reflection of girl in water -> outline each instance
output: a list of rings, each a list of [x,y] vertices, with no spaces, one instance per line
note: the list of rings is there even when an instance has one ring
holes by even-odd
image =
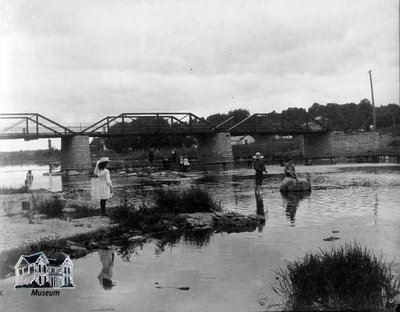
[[[109,290],[115,285],[112,280],[112,272],[114,264],[114,252],[111,250],[100,250],[98,251],[103,268],[98,276],[100,283],[105,290]]]

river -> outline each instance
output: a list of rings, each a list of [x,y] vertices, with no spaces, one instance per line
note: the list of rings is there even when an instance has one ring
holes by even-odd
[[[292,261],[318,249],[356,241],[363,246],[367,246],[377,254],[382,253],[385,260],[394,260],[396,270],[400,274],[400,166],[384,164],[339,164],[325,166],[297,167],[301,175],[309,174],[313,189],[311,194],[282,196],[279,190],[281,166],[267,166],[269,174],[262,188],[262,202],[256,200],[251,170],[240,168],[225,172],[193,173],[184,178],[172,179],[162,175],[149,179],[116,174],[112,175],[116,196],[110,204],[118,204],[120,197],[125,196],[135,204],[151,202],[153,187],[179,188],[198,185],[209,190],[225,209],[246,214],[257,212],[257,203],[264,207],[266,223],[252,232],[232,233],[209,233],[198,238],[182,237],[169,242],[154,239],[142,245],[126,249],[116,249],[114,263],[107,268],[114,284],[110,289],[101,284],[98,277],[105,269],[98,251],[74,262],[74,281],[77,288],[70,290],[61,290],[61,295],[55,298],[30,296],[30,290],[13,291],[14,276],[4,280],[4,295],[2,299],[10,311],[38,310],[45,311],[256,311],[264,311],[266,306],[265,297],[277,303],[280,299],[271,288],[277,284],[275,269],[285,266],[285,261]],[[59,176],[43,176],[45,167],[32,168],[38,186],[56,191],[74,188],[80,190],[90,200],[90,179],[73,177],[69,182]],[[2,168],[1,184],[13,186],[6,176],[17,176],[16,171],[25,174],[25,168]],[[336,241],[326,241],[330,236],[338,237]]]

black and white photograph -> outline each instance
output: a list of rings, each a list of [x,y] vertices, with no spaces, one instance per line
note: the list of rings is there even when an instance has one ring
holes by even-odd
[[[0,0],[0,312],[256,312],[279,311],[357,311],[400,312],[400,0]]]

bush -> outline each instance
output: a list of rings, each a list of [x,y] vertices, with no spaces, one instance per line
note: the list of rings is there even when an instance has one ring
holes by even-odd
[[[83,204],[75,204],[70,206],[72,207],[70,208],[74,208],[75,210],[71,215],[72,218],[82,218],[96,216],[101,214],[101,211],[95,208],[95,206],[90,206]]]
[[[210,194],[206,191],[198,187],[193,187],[180,192],[173,190],[157,189],[155,197],[155,203],[156,207],[159,212],[168,213],[176,213],[174,214],[183,213],[208,212],[218,211],[222,211],[221,202],[218,203],[213,200]]]
[[[134,206],[126,205],[121,205],[116,208],[112,210],[110,215],[113,220],[121,224],[122,226],[130,228],[143,229],[149,226],[155,227],[158,222],[165,219],[165,216],[156,211],[154,208],[150,208],[143,206],[139,208],[135,208]]]
[[[286,270],[279,268],[276,272],[279,277],[279,287],[275,291],[282,296],[285,310],[312,310],[316,308],[326,310],[332,309],[343,310],[352,310],[375,311],[384,309],[390,299],[400,293],[400,279],[392,273],[393,263],[387,263],[382,260],[382,256],[378,258],[369,250],[354,243],[339,247],[334,247],[329,250],[320,250],[315,254],[308,254],[302,259],[292,263],[288,262]]]
[[[59,217],[63,215],[63,210],[65,206],[65,202],[61,200],[61,198],[57,196],[54,196],[50,198],[42,198],[44,197],[40,195],[34,196],[36,195],[32,195],[31,200],[33,209],[39,211],[39,213],[44,214],[49,218],[54,218]]]
[[[112,210],[110,214],[112,219],[123,227],[134,228],[143,230],[147,232],[159,232],[168,231],[171,225],[176,225],[181,221],[175,217],[178,213],[184,213],[222,211],[221,204],[214,202],[209,194],[205,191],[199,188],[192,188],[182,191],[160,189],[156,190],[155,203],[154,207],[149,207],[143,204],[139,209],[128,203],[126,194],[122,197],[120,205]]]

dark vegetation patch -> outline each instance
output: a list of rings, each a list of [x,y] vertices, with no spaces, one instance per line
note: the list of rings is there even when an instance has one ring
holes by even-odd
[[[28,193],[28,187],[26,186],[22,186],[18,188],[7,188],[9,187],[0,188],[0,194],[4,195],[17,194]]]
[[[63,214],[63,210],[65,207],[66,203],[58,196],[53,196],[49,198],[44,197],[41,195],[34,195],[33,193],[31,199],[32,209],[37,211],[41,214],[45,214],[47,218],[54,218],[61,217]]]
[[[355,243],[329,249],[321,249],[316,253],[309,253],[302,259],[292,262],[288,262],[285,269],[279,268],[276,272],[278,276],[279,286],[273,290],[281,295],[283,300],[283,310],[288,311],[305,311],[316,310],[325,311],[329,310],[352,311],[386,311],[390,304],[390,300],[400,293],[400,278],[392,271],[394,263],[387,263],[380,257],[375,256],[372,252]]]
[[[184,219],[177,218],[177,214],[184,213],[207,212],[218,212],[222,211],[221,203],[214,201],[208,192],[198,187],[194,187],[180,191],[174,190],[157,189],[155,196],[155,204],[149,207],[144,204],[137,208],[124,199],[119,206],[111,210],[110,216],[113,220],[121,225],[121,232],[124,228],[137,229],[147,233],[153,232],[153,233],[170,231],[175,229],[182,228]]]
[[[172,213],[176,214],[183,213],[210,212],[221,212],[222,210],[221,202],[217,202],[213,200],[209,192],[199,187],[190,187],[192,188],[185,189],[181,191],[172,190],[168,189],[157,189],[155,196],[155,207],[158,212],[163,213]]]
[[[92,205],[82,204],[73,204],[69,207],[74,209],[74,211],[68,213],[69,216],[75,219],[82,218],[91,217],[101,215],[101,210],[97,209],[96,208],[96,207]]]

